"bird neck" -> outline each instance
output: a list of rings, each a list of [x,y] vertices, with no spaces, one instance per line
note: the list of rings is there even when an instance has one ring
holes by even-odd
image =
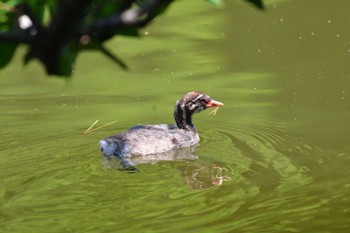
[[[177,127],[181,129],[189,130],[193,130],[195,128],[192,122],[192,115],[194,114],[187,109],[186,109],[184,104],[182,104],[178,103],[175,107],[174,115]]]

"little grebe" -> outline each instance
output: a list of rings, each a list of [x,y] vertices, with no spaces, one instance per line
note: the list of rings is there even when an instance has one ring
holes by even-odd
[[[134,156],[140,156],[163,153],[174,149],[193,146],[199,142],[199,137],[196,129],[192,122],[192,116],[194,113],[198,113],[208,108],[216,106],[222,106],[223,103],[214,100],[206,94],[199,92],[189,92],[176,102],[174,114],[176,125],[167,124],[145,125],[138,125],[131,128],[120,134],[108,137],[99,142],[101,151],[103,155],[108,156],[114,155],[121,160],[121,165],[126,169],[134,169],[134,164],[130,159]]]

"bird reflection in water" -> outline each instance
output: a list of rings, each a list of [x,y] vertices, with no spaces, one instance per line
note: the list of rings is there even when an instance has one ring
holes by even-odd
[[[180,170],[185,182],[191,190],[203,190],[211,188],[222,185],[223,183],[231,180],[230,174],[233,173],[229,169],[219,165],[211,163],[206,163],[202,161],[198,160],[198,156],[194,155],[195,147],[191,147],[187,148],[182,148],[175,150],[169,151],[165,153],[143,156],[139,156],[134,158],[133,162],[137,165],[142,164],[153,164],[164,161],[179,161],[173,165]],[[125,170],[121,162],[113,156],[109,157],[103,156],[102,164],[105,169],[120,170]],[[126,170],[126,171],[130,173],[134,173],[135,171]],[[142,174],[142,171],[139,173]]]

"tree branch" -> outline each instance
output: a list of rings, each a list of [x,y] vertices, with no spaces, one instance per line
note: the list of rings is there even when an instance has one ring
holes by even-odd
[[[0,41],[8,43],[13,43],[20,44],[18,43],[30,44],[33,42],[32,37],[31,37],[27,35],[22,33],[21,31],[17,30],[11,30],[13,31],[5,32],[0,32]]]

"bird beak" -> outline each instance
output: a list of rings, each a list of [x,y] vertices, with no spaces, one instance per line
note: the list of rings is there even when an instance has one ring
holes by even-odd
[[[218,106],[223,106],[224,104],[220,102],[213,100],[212,100],[206,104],[207,108]]]

